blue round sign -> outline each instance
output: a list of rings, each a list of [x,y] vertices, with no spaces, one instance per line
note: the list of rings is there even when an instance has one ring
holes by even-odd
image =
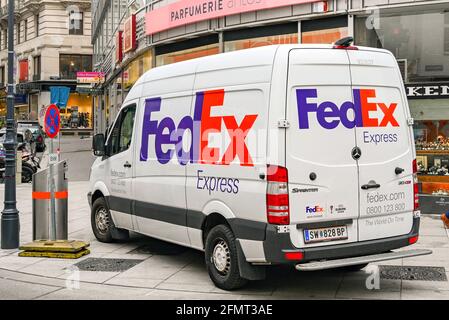
[[[45,131],[48,137],[52,139],[56,137],[58,135],[60,128],[60,114],[59,109],[56,105],[52,104],[47,108],[44,119],[45,129]]]

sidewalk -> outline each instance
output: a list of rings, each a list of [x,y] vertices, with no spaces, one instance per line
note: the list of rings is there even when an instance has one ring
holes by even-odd
[[[86,197],[88,182],[71,182],[69,186],[69,239],[90,241],[92,254],[77,260],[67,260],[17,257],[18,250],[0,250],[0,299],[212,299],[308,299],[319,298],[330,299],[334,298],[345,299],[449,299],[449,281],[433,281],[385,279],[389,276],[394,275],[392,270],[380,279],[380,290],[367,290],[365,282],[369,274],[364,271],[353,273],[346,273],[340,270],[309,273],[300,273],[288,267],[274,267],[269,270],[267,280],[252,283],[242,290],[227,292],[216,288],[210,280],[204,265],[204,257],[202,253],[135,234],[126,242],[110,244],[104,244],[96,241],[90,227],[90,211]],[[443,228],[439,216],[422,216],[421,237],[415,248],[429,248],[434,251],[433,255],[381,263],[384,266],[401,266],[442,267],[446,277],[449,278],[449,232]],[[30,242],[32,237],[31,185],[19,185],[17,189],[18,206],[21,224],[21,243]],[[89,271],[73,272],[73,265],[82,261],[86,263],[91,262],[91,258],[121,259],[110,265],[109,260],[102,261],[104,266],[91,265]],[[3,203],[4,186],[0,184],[0,203]],[[135,265],[126,270],[119,270],[120,265],[124,268],[126,264]]]

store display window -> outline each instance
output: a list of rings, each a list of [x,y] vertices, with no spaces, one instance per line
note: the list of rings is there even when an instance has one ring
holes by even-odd
[[[442,195],[449,195],[449,120],[431,120],[427,121],[416,121],[414,127],[414,134],[416,146],[418,174],[421,185],[421,191],[423,194]]]
[[[61,108],[61,125],[63,129],[92,129],[92,96],[90,95],[75,93],[71,93],[67,104],[66,108]]]

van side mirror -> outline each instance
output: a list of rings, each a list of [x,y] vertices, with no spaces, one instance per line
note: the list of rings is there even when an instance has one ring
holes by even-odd
[[[94,155],[100,157],[105,155],[105,138],[104,134],[101,133],[99,134],[94,135],[92,145],[92,150]]]

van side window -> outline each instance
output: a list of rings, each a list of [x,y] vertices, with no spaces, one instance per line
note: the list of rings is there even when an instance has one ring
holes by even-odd
[[[132,105],[123,109],[118,117],[116,122],[113,127],[108,141],[107,146],[108,155],[111,156],[120,153],[129,149],[132,139],[133,128],[136,109],[136,105]]]

